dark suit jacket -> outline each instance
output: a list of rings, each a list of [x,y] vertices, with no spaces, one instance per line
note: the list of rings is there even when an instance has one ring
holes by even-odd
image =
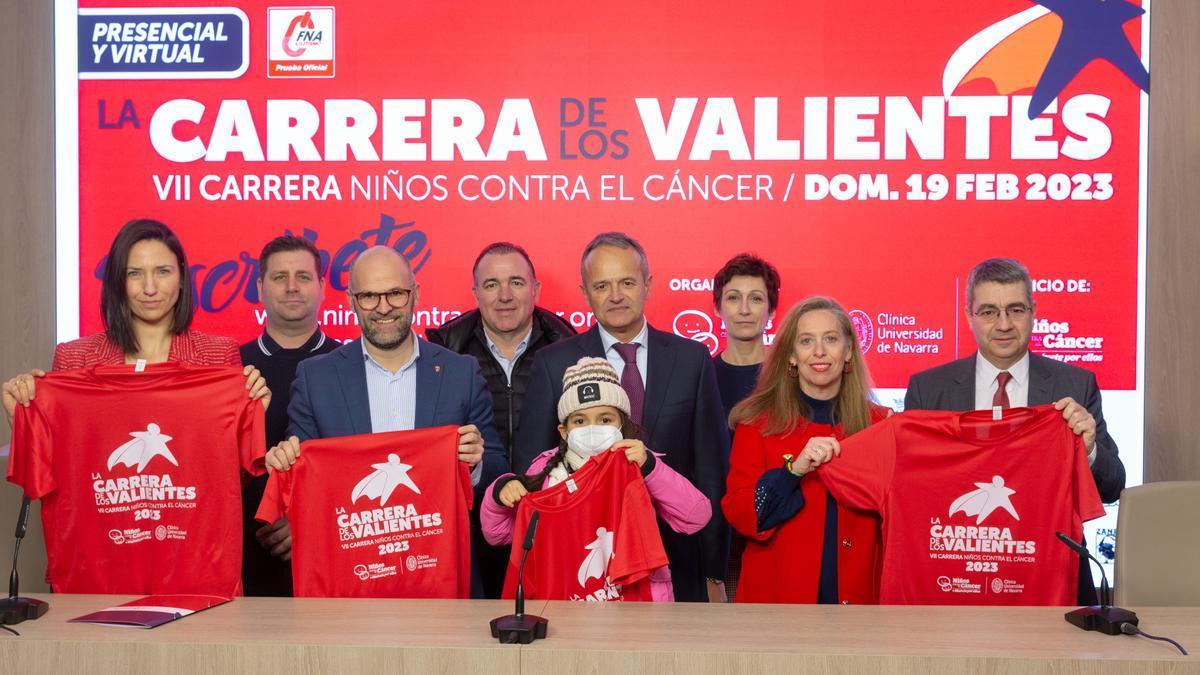
[[[543,347],[576,334],[571,325],[554,313],[535,306],[526,350],[518,357],[512,368],[511,381],[489,347],[479,309],[471,310],[439,327],[427,329],[425,333],[427,340],[457,353],[472,356],[479,362],[482,373],[493,399],[493,413],[500,439],[511,459],[512,445],[530,375],[533,356]]]
[[[648,447],[665,455],[663,459],[713,501],[713,519],[697,535],[680,535],[659,522],[672,576],[676,601],[707,601],[705,578],[724,579],[727,551],[727,528],[719,507],[724,491],[730,445],[710,354],[702,344],[651,328],[648,328],[646,394],[643,415],[644,440]],[[557,409],[564,371],[584,356],[605,357],[598,328],[594,326],[588,331],[540,349],[533,358],[532,373],[514,446],[513,470],[525,472],[536,455],[559,444]]]
[[[303,440],[372,433],[364,360],[360,340],[354,340],[328,354],[308,359],[299,364],[288,407],[289,433]],[[415,428],[473,424],[479,429],[485,444],[482,473],[477,492],[507,470],[505,456],[494,425],[491,399],[476,360],[421,340],[419,356],[416,363],[417,373],[415,419]]]
[[[1101,499],[1107,503],[1116,502],[1125,485],[1125,469],[1119,457],[1116,444],[1108,433],[1102,410],[1100,393],[1094,374],[1084,369],[1032,353],[1030,357],[1028,405],[1033,406],[1048,404],[1069,396],[1086,408],[1096,421],[1096,456],[1091,469]],[[975,366],[977,354],[912,375],[905,398],[905,409],[967,411],[975,409]],[[1080,604],[1095,604],[1095,591],[1090,568],[1085,557],[1081,560],[1079,599]]]

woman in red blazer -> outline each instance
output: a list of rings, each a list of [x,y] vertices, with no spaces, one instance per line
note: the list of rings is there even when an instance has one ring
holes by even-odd
[[[892,411],[869,401],[870,379],[853,325],[844,309],[831,299],[814,296],[793,307],[784,318],[753,393],[731,411],[730,422],[735,431],[723,510],[730,524],[747,539],[735,601],[769,603],[875,603],[878,599],[881,553],[880,522],[875,515],[842,507],[831,498],[814,469],[826,462],[837,461],[840,440],[886,417]]]
[[[189,330],[195,308],[185,252],[177,237],[166,225],[153,220],[139,219],[125,224],[115,237],[110,248],[102,282],[101,311],[106,331],[61,344],[56,347],[52,370],[67,370],[97,365],[133,363],[144,359],[147,363],[176,362],[197,365],[241,365],[237,343],[229,338]],[[16,404],[28,405],[35,392],[35,379],[45,373],[35,369],[5,382],[3,386],[3,402],[10,424]],[[270,399],[270,392],[257,369],[246,365],[247,386],[252,398],[261,399],[266,408]]]

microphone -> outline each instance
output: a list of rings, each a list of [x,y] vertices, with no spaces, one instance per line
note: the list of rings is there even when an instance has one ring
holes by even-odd
[[[540,515],[539,511],[532,511],[523,543],[523,551],[519,567],[515,595],[515,614],[494,618],[490,623],[492,637],[497,638],[502,644],[528,644],[537,639],[545,638],[549,620],[539,616],[525,614],[525,601],[523,583],[523,575],[526,559],[532,548]]]
[[[1102,575],[1102,580],[1100,588],[1098,592],[1098,600],[1102,608],[1112,606],[1112,599],[1111,588],[1108,582],[1106,574],[1102,564],[1099,560],[1095,558],[1081,542],[1076,542],[1065,534],[1061,532],[1056,532],[1056,537],[1078,555],[1085,557],[1096,564]]]
[[[1103,566],[1081,542],[1077,542],[1061,532],[1056,532],[1056,537],[1078,555],[1085,557],[1096,564],[1103,576],[1098,598],[1100,605],[1080,608],[1065,614],[1065,619],[1070,623],[1084,630],[1097,631],[1111,635],[1128,634],[1123,627],[1127,624],[1135,628],[1139,622],[1135,612],[1112,606],[1112,592]]]
[[[541,512],[535,511],[531,515],[523,545],[523,551],[519,570],[518,581],[515,594],[515,602],[516,616],[521,618],[524,614],[524,604],[523,571],[526,559],[532,548],[535,535]]]
[[[0,625],[11,625],[20,623],[27,620],[36,620],[45,614],[48,610],[49,606],[47,602],[32,598],[19,597],[19,579],[17,567],[20,545],[26,533],[27,529],[31,499],[26,495],[23,499],[17,522],[12,567],[9,579],[9,592],[8,597],[0,600]]]

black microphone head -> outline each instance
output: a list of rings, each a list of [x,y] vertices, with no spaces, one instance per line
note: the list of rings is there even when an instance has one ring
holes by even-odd
[[[1058,539],[1078,554],[1083,555],[1087,555],[1085,547],[1080,543],[1067,536],[1064,532],[1058,531],[1056,535]]]
[[[532,547],[539,519],[540,512],[536,510],[532,512],[527,528],[526,534],[523,545],[523,549],[526,551],[530,551]]]
[[[1094,563],[1100,571],[1102,576],[1102,583],[1098,593],[1099,606],[1103,608],[1111,606],[1111,597],[1108,591],[1109,587],[1107,576],[1102,563],[1090,552],[1082,542],[1077,542],[1060,531],[1056,533],[1057,538],[1078,555]]]
[[[16,539],[22,539],[26,535],[29,518],[31,499],[28,494],[24,494],[18,517],[15,534]]]

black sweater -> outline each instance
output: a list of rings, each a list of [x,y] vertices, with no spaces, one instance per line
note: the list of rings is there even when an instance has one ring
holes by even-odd
[[[519,424],[519,414],[529,382],[533,355],[538,349],[575,334],[571,326],[559,316],[543,308],[535,308],[531,335],[526,349],[514,364],[511,386],[508,382],[503,368],[489,350],[479,310],[472,310],[438,327],[426,329],[426,340],[447,348],[457,353],[474,356],[479,363],[493,400],[493,409],[496,427],[507,453],[510,467],[512,456],[512,443]]]

